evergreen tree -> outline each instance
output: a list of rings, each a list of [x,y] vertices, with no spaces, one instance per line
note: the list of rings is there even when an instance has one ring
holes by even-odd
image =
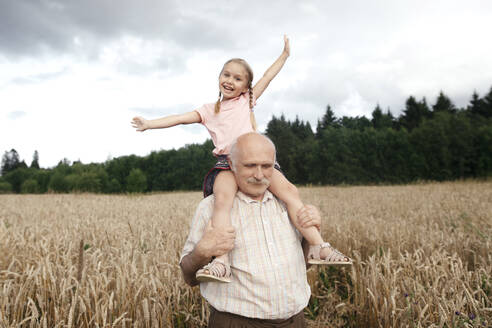
[[[488,93],[484,96],[483,101],[483,109],[481,115],[487,118],[488,118],[492,117],[492,87],[491,87]]]
[[[40,168],[39,165],[39,154],[37,150],[36,149],[33,155],[33,159],[31,163],[30,168],[38,169]]]
[[[384,114],[378,104],[372,113],[372,117],[371,121],[373,128],[377,129],[381,129],[392,128],[393,124],[393,116],[389,110],[389,108],[387,114]]]
[[[483,108],[482,108],[485,104],[484,105],[483,99],[480,98],[478,93],[475,90],[472,95],[472,97],[468,106],[467,107],[467,111],[475,115],[481,115],[481,113],[483,110]]]
[[[320,136],[322,130],[323,130],[329,127],[338,127],[338,120],[330,106],[331,105],[327,105],[327,108],[325,113],[321,121],[318,120],[318,122],[316,132],[316,136]]]
[[[453,114],[457,112],[457,110],[455,106],[452,102],[449,97],[447,97],[441,90],[436,100],[436,102],[432,107],[434,113],[439,112],[447,112]]]
[[[11,149],[10,151],[6,151],[3,156],[2,158],[1,167],[1,175],[5,175],[7,173],[16,169],[21,166],[21,164],[18,153],[15,149]]]
[[[419,126],[423,122],[424,118],[429,118],[431,113],[424,97],[419,103],[413,96],[410,96],[406,102],[405,110],[400,118],[400,122],[403,127],[410,131]]]
[[[279,119],[275,117],[268,123],[266,133],[276,146],[277,156],[277,161],[288,178],[292,181],[296,181],[296,177],[295,166],[293,162],[293,155],[298,139],[291,128],[291,123],[287,121],[283,114]]]
[[[367,128],[372,126],[371,121],[364,116],[359,116],[353,117],[343,116],[339,121],[340,126],[345,128],[362,131]]]

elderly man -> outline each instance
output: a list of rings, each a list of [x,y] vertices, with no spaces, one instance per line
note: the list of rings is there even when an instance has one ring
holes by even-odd
[[[275,159],[275,147],[269,139],[257,133],[249,133],[240,137],[232,148],[229,161],[239,189],[235,197],[231,215],[232,228],[214,228],[210,225],[213,209],[214,196],[210,196],[201,201],[192,222],[190,232],[184,247],[180,262],[185,281],[192,286],[199,284],[194,275],[198,270],[211,261],[213,256],[219,256],[230,251],[232,278],[230,283],[204,282],[200,284],[201,293],[211,306],[210,310],[209,327],[306,327],[302,311],[309,301],[310,291],[306,275],[306,257],[308,245],[299,232],[290,222],[286,208],[267,189],[274,169]],[[319,226],[321,220],[318,212],[313,206],[305,206],[298,217],[304,227]]]

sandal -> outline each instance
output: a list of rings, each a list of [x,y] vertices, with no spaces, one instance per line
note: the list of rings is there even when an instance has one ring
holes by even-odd
[[[351,265],[353,264],[352,260],[333,247],[327,242],[325,242],[319,245],[311,245],[309,249],[308,256],[308,264],[332,265]],[[320,254],[322,248],[328,248],[332,251],[330,255],[324,259],[321,259]],[[342,259],[338,258],[342,257]]]
[[[214,259],[213,261],[206,265],[201,269],[198,270],[196,274],[196,279],[201,282],[218,282],[229,283],[231,280],[231,271],[230,266],[225,264],[222,260]]]

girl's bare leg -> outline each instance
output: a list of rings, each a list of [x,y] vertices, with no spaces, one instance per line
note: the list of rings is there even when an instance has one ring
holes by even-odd
[[[230,213],[232,208],[235,195],[237,191],[237,185],[234,176],[231,171],[222,171],[216,177],[213,188],[213,192],[215,197],[213,214],[211,219],[212,227],[217,228],[217,227],[226,228],[231,226]],[[231,273],[228,253],[218,256],[211,262],[196,273],[196,277],[198,281],[207,281],[230,282],[230,275]]]
[[[230,214],[235,196],[238,188],[233,173],[227,169],[218,174],[214,183],[213,190],[215,198],[212,220],[212,225],[214,228],[218,227],[222,227],[226,228],[231,226]],[[224,254],[216,258],[229,265],[229,258],[228,254]]]
[[[277,170],[274,171],[269,189],[271,192],[281,200],[286,203],[290,220],[308,242],[312,246],[320,245],[324,243],[322,236],[316,227],[312,226],[313,227],[304,228],[299,225],[297,218],[297,214],[304,205],[301,200],[297,188],[285,178],[285,176]],[[342,254],[336,253],[335,254],[331,248],[320,248],[320,258],[323,259],[329,258],[334,261],[343,261],[348,258]]]

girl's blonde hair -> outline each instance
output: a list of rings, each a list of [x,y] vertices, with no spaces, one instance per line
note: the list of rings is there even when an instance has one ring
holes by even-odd
[[[226,65],[232,62],[242,65],[246,71],[248,75],[248,81],[247,81],[249,97],[249,106],[251,110],[253,107],[253,90],[252,86],[253,76],[253,72],[251,68],[247,62],[243,59],[239,58],[232,58],[225,63],[222,68],[221,73]],[[222,94],[219,90],[219,96],[217,101],[215,105],[215,112],[216,114],[220,112],[220,107]],[[256,131],[257,126],[253,111],[250,111],[250,119],[252,126],[253,130]]]

